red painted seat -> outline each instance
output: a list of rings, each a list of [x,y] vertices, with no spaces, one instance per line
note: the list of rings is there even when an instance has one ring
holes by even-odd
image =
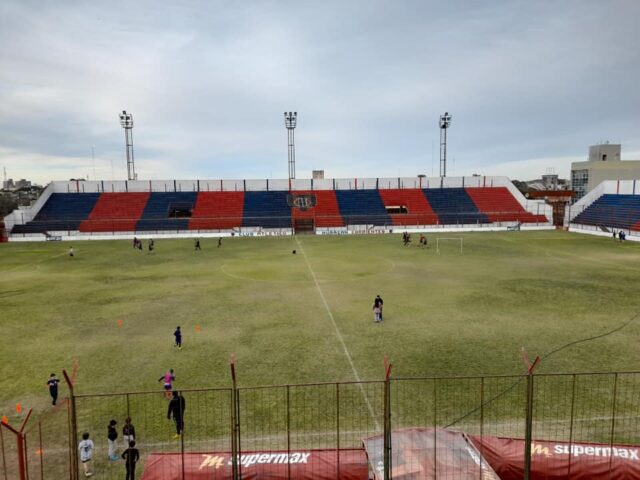
[[[408,213],[404,214],[390,214],[394,225],[430,225],[438,223],[438,217],[427,200],[421,189],[380,189],[379,194],[385,207],[400,206],[406,206]]]
[[[82,232],[111,232],[134,231],[137,222],[141,216],[147,203],[150,194],[146,192],[133,192],[131,193],[102,193],[99,198],[87,219],[80,224],[79,229]]]

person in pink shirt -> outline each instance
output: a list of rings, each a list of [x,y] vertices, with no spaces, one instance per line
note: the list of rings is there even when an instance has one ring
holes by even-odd
[[[163,384],[165,392],[165,397],[169,399],[171,398],[172,394],[171,395],[172,389],[172,383],[175,379],[174,371],[175,370],[171,369],[158,379],[159,383],[161,381],[165,382]]]

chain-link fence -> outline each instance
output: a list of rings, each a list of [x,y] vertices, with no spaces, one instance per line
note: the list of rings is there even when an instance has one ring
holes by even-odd
[[[422,471],[412,478],[469,478],[469,471],[490,479],[492,465],[484,457],[496,442],[518,442],[517,459],[525,474],[558,460],[548,448],[568,454],[568,470],[601,461],[597,456],[578,456],[573,445],[598,445],[613,459],[615,447],[637,444],[640,431],[640,372],[622,373],[565,374],[440,378],[401,378],[370,382],[335,383],[187,390],[180,390],[184,412],[179,422],[166,392],[138,392],[98,395],[75,395],[38,419],[33,418],[22,433],[7,425],[0,428],[2,453],[0,479],[77,479],[85,473],[76,453],[78,441],[86,431],[95,444],[91,469],[102,479],[121,479],[125,474],[123,427],[127,418],[135,428],[136,447],[140,452],[136,479],[243,478],[369,478],[391,478]],[[107,427],[113,419],[118,435],[112,453],[108,450]],[[17,437],[21,436],[25,463],[20,465]],[[463,442],[470,454],[463,459],[456,442]],[[400,436],[410,431],[418,434],[401,444]]]

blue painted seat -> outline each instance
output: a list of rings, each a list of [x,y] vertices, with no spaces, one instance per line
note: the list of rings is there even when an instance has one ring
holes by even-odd
[[[15,225],[11,233],[43,233],[49,231],[69,231],[78,230],[80,223],[88,217],[100,196],[100,193],[53,193],[32,221],[24,225]]]
[[[372,225],[392,225],[392,220],[386,209],[377,189],[370,190],[336,190],[336,196],[341,216],[345,225]]]
[[[189,218],[170,218],[171,211],[175,209],[188,210],[192,210],[196,202],[197,192],[153,192],[150,195],[141,217],[136,224],[136,231],[175,230],[188,230],[189,226]]]
[[[242,226],[249,227],[261,226],[268,228],[291,228],[291,208],[287,202],[288,191],[265,191],[263,192],[245,192],[244,197],[243,217]]]
[[[448,225],[488,223],[491,223],[486,214],[481,213],[464,188],[438,188],[434,189],[424,189],[423,191],[429,203],[438,216],[440,224]]]
[[[600,197],[582,212],[573,219],[572,223],[619,228],[629,229],[640,220],[640,195],[625,195],[605,194]]]

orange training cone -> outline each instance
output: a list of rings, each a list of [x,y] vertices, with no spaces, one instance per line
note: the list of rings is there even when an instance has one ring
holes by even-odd
[[[124,322],[120,319],[117,320],[118,327],[122,327],[123,323]]]
[[[22,407],[20,403],[17,403],[15,409],[16,409],[16,413],[21,413],[22,409]]]

